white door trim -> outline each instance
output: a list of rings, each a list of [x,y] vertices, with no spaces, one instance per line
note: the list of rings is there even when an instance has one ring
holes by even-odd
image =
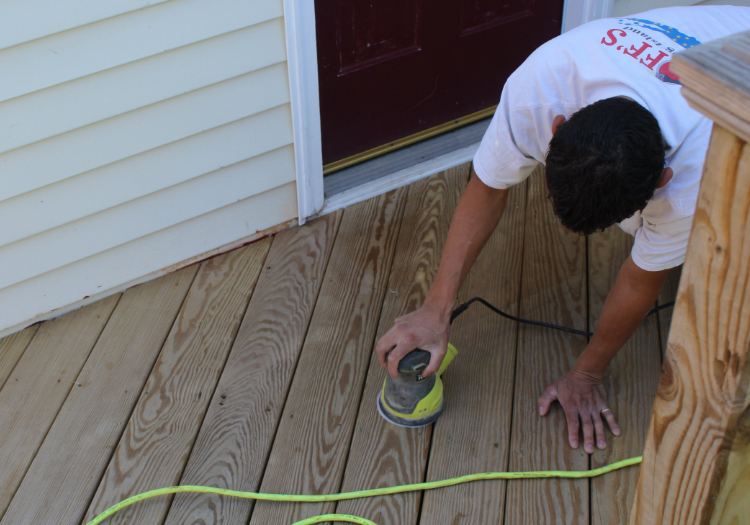
[[[578,26],[596,19],[612,17],[614,0],[565,0],[562,24],[562,34]]]
[[[314,2],[307,0],[283,0],[285,25],[291,108],[294,137],[299,224],[303,224],[307,218],[317,214],[323,207],[324,197],[318,81]]]

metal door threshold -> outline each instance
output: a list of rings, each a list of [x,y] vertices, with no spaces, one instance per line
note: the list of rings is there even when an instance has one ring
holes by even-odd
[[[375,158],[336,172],[324,177],[324,188],[325,200],[324,207],[318,215],[322,215],[410,183],[428,176],[471,160],[491,120],[488,118],[391,153]]]

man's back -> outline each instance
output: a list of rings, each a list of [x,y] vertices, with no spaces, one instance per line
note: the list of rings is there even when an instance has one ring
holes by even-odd
[[[656,117],[668,148],[666,163],[675,173],[668,185],[657,190],[647,207],[639,214],[621,224],[622,228],[637,237],[632,256],[639,267],[652,271],[678,266],[683,260],[711,128],[710,122],[690,108],[680,93],[679,79],[671,72],[670,63],[675,53],[702,43],[750,28],[750,8],[727,6],[695,6],[657,9],[629,17],[599,20],[583,25],[541,46],[509,79],[504,89],[499,107],[474,161],[477,174],[484,183],[495,188],[504,188],[525,179],[544,158],[551,138],[552,121],[556,115],[570,116],[582,108],[603,99],[620,96],[631,98],[647,109]]]

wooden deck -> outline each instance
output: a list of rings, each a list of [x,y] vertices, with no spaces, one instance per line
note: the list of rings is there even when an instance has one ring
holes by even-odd
[[[452,213],[469,176],[467,164],[134,288],[0,341],[0,525],[79,525],[131,494],[180,483],[279,493],[330,493],[431,480],[484,471],[569,469],[583,470],[641,454],[672,311],[647,319],[610,368],[607,387],[610,402],[624,433],[591,457],[568,446],[562,410],[557,404],[548,417],[539,418],[535,401],[547,384],[570,367],[587,342],[583,337],[512,323],[476,305],[455,322],[451,339],[460,353],[445,377],[448,408],[435,426],[409,431],[383,422],[374,405],[385,374],[371,352],[375,341],[391,327],[394,318],[420,306],[435,275]],[[218,524],[233,525],[288,524],[308,516],[335,511],[368,517],[380,525],[498,524],[625,524],[639,471],[632,468],[592,480],[534,480],[482,482],[429,492],[327,504],[275,504],[197,495],[157,498],[132,506],[111,518],[110,523],[156,525]],[[513,190],[506,214],[461,291],[460,300],[480,295],[510,313],[581,329],[593,328],[620,264],[628,255],[632,239],[615,228],[587,238],[565,231],[552,215],[540,172]],[[673,275],[661,299],[673,297],[678,276]]]

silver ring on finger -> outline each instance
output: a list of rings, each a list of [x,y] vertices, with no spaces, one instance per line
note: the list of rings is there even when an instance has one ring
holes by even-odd
[[[608,411],[610,412],[612,411],[608,408],[603,408],[605,409],[602,409],[600,413],[603,414]]]

